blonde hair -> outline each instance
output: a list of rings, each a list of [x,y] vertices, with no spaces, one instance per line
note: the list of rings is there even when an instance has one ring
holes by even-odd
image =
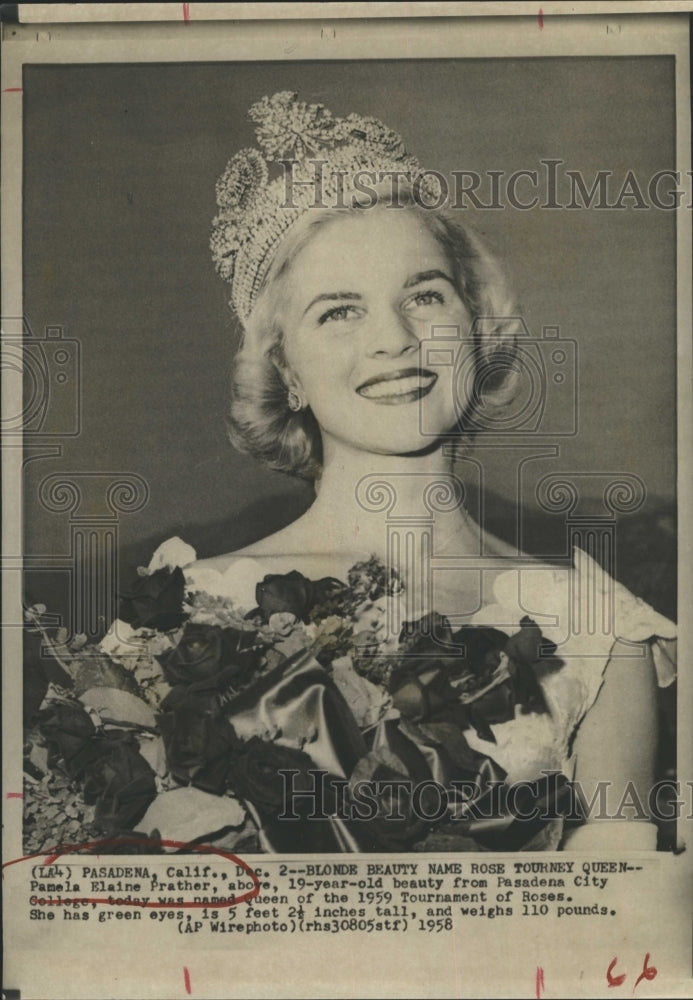
[[[310,407],[296,412],[289,409],[288,396],[291,374],[283,352],[282,306],[293,261],[320,228],[347,213],[366,211],[362,206],[310,212],[286,234],[278,248],[257,299],[257,303],[244,328],[232,375],[232,396],[228,422],[229,437],[238,450],[253,455],[271,467],[310,480],[319,479],[322,466],[322,447],[320,429]],[[457,291],[475,322],[472,328],[477,348],[477,385],[484,385],[483,406],[503,406],[514,394],[517,376],[512,364],[515,348],[516,308],[500,266],[476,233],[443,211],[424,208],[410,199],[402,201],[403,189],[399,190],[397,207],[421,217],[448,257]],[[460,425],[460,434],[470,438],[474,421],[467,427]],[[474,392],[471,408],[480,403],[480,392]],[[391,202],[374,206],[386,210],[394,207]]]

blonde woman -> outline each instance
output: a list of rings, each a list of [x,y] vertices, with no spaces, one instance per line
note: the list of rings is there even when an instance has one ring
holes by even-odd
[[[623,802],[628,787],[646,804],[654,778],[657,683],[668,684],[674,675],[656,637],[672,638],[674,626],[605,575],[579,550],[572,569],[558,569],[519,555],[482,530],[466,513],[453,453],[470,432],[479,406],[501,407],[512,395],[516,308],[497,264],[477,237],[439,204],[440,181],[405,150],[400,137],[373,118],[335,116],[321,106],[304,104],[292,93],[279,93],[252,106],[259,147],[240,151],[220,179],[212,248],[219,274],[230,283],[232,305],[244,332],[234,364],[230,424],[233,443],[270,465],[315,482],[315,502],[296,522],[247,548],[186,567],[189,585],[227,593],[230,581],[261,580],[296,571],[309,579],[347,580],[351,566],[375,556],[389,567],[399,584],[386,598],[390,639],[404,624],[435,614],[457,626],[484,626],[512,635],[530,615],[548,641],[537,647],[532,669],[538,694],[488,724],[486,736],[451,713],[448,683],[442,715],[438,668],[412,668],[390,687],[385,715],[367,730],[367,753],[395,772],[414,774],[404,760],[412,747],[434,777],[459,750],[459,733],[473,753],[488,754],[510,782],[531,781],[541,773],[561,771],[577,781],[589,800],[600,786],[607,789],[601,814],[566,835],[557,816],[524,846],[542,848],[656,847],[656,829],[647,813]],[[352,730],[325,712],[275,689],[244,703],[231,719],[243,735],[261,734],[268,716],[291,723],[275,727],[279,736],[305,728],[303,749],[316,764],[350,779],[363,770],[357,749],[347,759],[335,751]],[[597,599],[614,602],[612,633],[575,629],[576,603]],[[331,847],[358,850],[368,841],[343,824]],[[290,844],[276,830],[266,835],[268,849]],[[392,532],[398,517],[407,524],[406,536]]]

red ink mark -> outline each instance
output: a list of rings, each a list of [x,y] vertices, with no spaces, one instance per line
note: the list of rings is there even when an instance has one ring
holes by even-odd
[[[23,793],[19,792],[6,792],[6,799],[24,799]]]
[[[188,968],[184,966],[183,970],[185,989],[186,989],[186,993],[190,995],[192,993],[190,976]]]
[[[544,26],[544,21],[543,10],[540,8],[538,12],[538,19],[537,17],[539,30],[542,30]]]
[[[23,88],[21,87],[10,87],[12,88],[7,88],[3,89],[2,93],[10,93],[19,92],[19,93],[23,92]]]
[[[37,858],[45,858],[44,865],[49,866],[64,855],[91,849],[116,846],[121,847],[130,845],[141,846],[148,844],[155,847],[169,847],[179,851],[184,849],[192,853],[213,854],[235,864],[246,872],[253,883],[253,888],[240,896],[227,899],[213,904],[222,908],[230,908],[252,900],[259,895],[261,886],[257,874],[238,856],[210,845],[189,843],[163,839],[149,839],[121,837],[122,838],[108,838],[80,844],[63,844],[47,850],[8,861],[2,864],[3,876],[5,867]],[[81,903],[132,906],[144,908],[168,909],[203,908],[213,905],[208,899],[197,902],[156,902],[127,899],[80,897]],[[76,898],[58,899],[40,897],[31,905],[74,905]]]
[[[543,992],[545,988],[544,977],[544,971],[542,967],[537,967],[536,972],[536,985],[535,989],[536,995],[536,1000],[541,1000]]]
[[[626,974],[612,976],[612,972],[618,960],[615,956],[608,967],[606,975],[609,988],[616,987],[622,985],[626,978]]]
[[[183,19],[186,24],[190,21],[190,3],[182,3],[183,13]]]
[[[642,972],[638,977],[633,988],[633,993],[640,982],[644,979],[651,981],[657,976],[658,971],[656,967],[648,965],[650,958],[650,953],[646,953]]]

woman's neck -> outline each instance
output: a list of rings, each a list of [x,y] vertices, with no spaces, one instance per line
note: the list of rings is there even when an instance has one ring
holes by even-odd
[[[414,455],[376,455],[360,451],[328,440],[325,444],[325,460],[315,502],[301,520],[314,539],[330,551],[374,553],[384,559],[392,552],[388,540],[397,531],[416,547],[427,537],[433,542],[433,552],[461,555],[473,555],[479,553],[479,532],[464,510],[464,493],[461,481],[452,471],[451,462],[441,446],[428,452]]]

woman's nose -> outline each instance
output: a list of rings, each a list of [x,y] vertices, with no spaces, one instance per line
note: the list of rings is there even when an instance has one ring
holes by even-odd
[[[412,323],[396,309],[387,309],[372,316],[372,322],[368,334],[368,351],[373,356],[390,356],[395,357],[412,350],[418,350],[419,340]]]

